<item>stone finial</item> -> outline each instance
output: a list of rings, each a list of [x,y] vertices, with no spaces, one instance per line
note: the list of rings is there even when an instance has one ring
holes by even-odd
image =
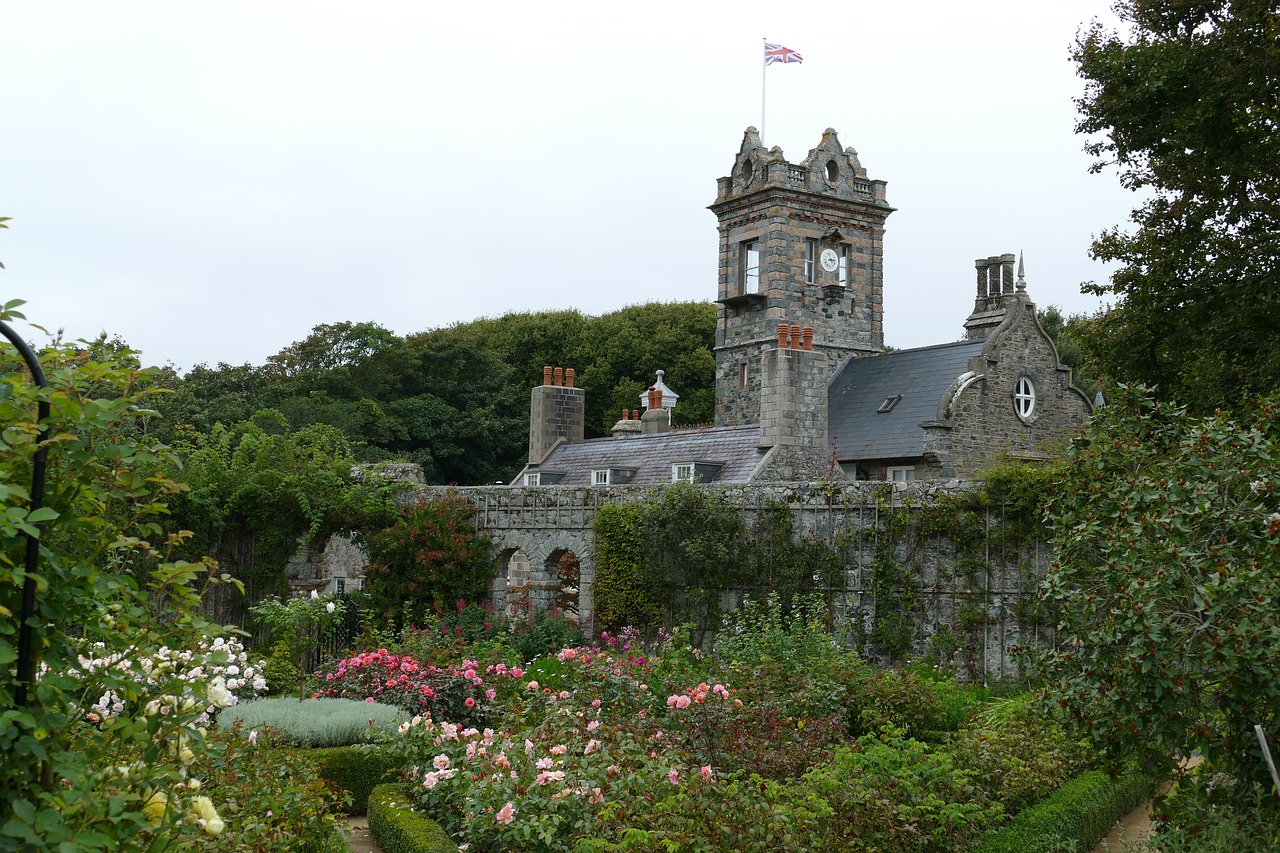
[[[1020,250],[1019,255],[1016,288],[1017,292],[1026,292],[1025,269],[1023,255]]]

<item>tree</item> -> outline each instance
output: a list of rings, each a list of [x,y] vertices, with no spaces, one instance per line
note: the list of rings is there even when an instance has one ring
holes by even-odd
[[[1137,757],[1152,771],[1169,771],[1178,754],[1199,750],[1215,768],[1258,781],[1268,778],[1251,726],[1261,723],[1273,741],[1280,732],[1280,631],[1275,615],[1280,589],[1280,397],[1262,403],[1260,427],[1243,426],[1221,413],[1201,419],[1188,418],[1184,410],[1155,400],[1140,389],[1121,387],[1072,446],[1064,476],[1048,503],[1055,558],[1042,590],[1057,624],[1056,646],[1039,661],[1049,701],[1064,708],[1113,759]]]
[[[1109,283],[1083,285],[1086,292],[1117,297],[1115,307],[1087,325],[1085,342],[1091,356],[1116,379],[1153,385],[1160,399],[1182,401],[1194,414],[1244,406],[1280,381],[1280,215],[1280,16],[1271,0],[1205,0],[1171,3],[1160,0],[1119,0],[1117,10],[1131,28],[1125,37],[1095,23],[1079,36],[1072,55],[1086,84],[1077,131],[1093,135],[1085,150],[1098,158],[1093,170],[1115,165],[1123,186],[1149,195],[1131,215],[1134,231],[1108,230],[1092,244],[1094,258],[1121,263]]]

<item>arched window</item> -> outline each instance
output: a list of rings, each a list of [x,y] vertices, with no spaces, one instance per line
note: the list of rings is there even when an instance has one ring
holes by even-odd
[[[833,158],[826,165],[826,175],[828,182],[835,183],[839,176],[839,166]]]
[[[1026,421],[1032,418],[1035,412],[1037,399],[1035,387],[1027,376],[1022,376],[1016,383],[1013,397],[1016,413],[1022,420]]]

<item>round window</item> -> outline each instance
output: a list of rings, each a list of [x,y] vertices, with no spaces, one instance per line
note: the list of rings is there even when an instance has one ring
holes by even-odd
[[[1034,415],[1036,406],[1036,392],[1034,386],[1028,377],[1023,376],[1017,381],[1013,396],[1016,412],[1021,419],[1028,420]]]

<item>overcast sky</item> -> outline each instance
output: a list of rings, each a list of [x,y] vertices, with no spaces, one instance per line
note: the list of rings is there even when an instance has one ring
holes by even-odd
[[[973,259],[1024,250],[1029,294],[1039,304],[1092,313],[1100,303],[1079,293],[1079,282],[1108,275],[1086,255],[1092,235],[1125,221],[1136,200],[1109,174],[1091,175],[1073,126],[1081,85],[1067,56],[1076,31],[1094,17],[1110,22],[1107,0],[1028,2],[712,2],[297,2],[25,2],[0,0],[0,214],[13,218],[0,237],[0,302],[22,297],[29,320],[76,338],[118,334],[155,364],[259,363],[322,323],[372,320],[402,335],[511,311],[575,308],[592,315],[647,301],[713,300],[716,292],[715,180],[729,171],[746,126],[761,124],[762,36],[802,53],[803,63],[768,68],[765,140],[798,163],[832,126],[898,209],[888,220],[885,250],[885,339],[898,348],[955,340],[973,303]]]

